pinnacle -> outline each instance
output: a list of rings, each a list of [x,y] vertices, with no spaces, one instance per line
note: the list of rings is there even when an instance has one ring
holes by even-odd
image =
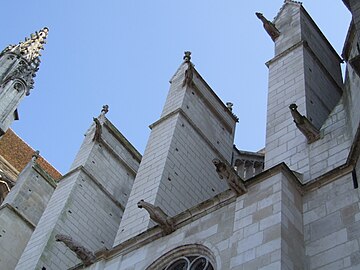
[[[37,66],[39,65],[40,61],[39,56],[40,58],[41,54],[40,51],[44,49],[44,46],[43,46],[46,42],[46,40],[49,30],[46,26],[44,28],[31,34],[30,37],[25,38],[25,41],[20,42],[18,45],[10,45],[7,49],[7,51],[11,51],[12,52],[21,54],[21,56],[31,63],[34,63],[36,67]]]

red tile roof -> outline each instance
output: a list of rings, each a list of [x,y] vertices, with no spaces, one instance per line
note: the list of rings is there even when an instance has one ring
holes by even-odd
[[[9,129],[0,140],[0,155],[10,163],[17,171],[21,172],[27,164],[30,161],[35,150],[33,149],[25,142],[10,129]],[[40,156],[37,161],[38,164],[52,177],[57,180],[62,176],[53,166]]]

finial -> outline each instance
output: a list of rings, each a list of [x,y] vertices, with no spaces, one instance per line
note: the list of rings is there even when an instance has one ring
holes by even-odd
[[[231,102],[227,102],[226,105],[230,112],[231,111],[232,112],[233,105],[235,105]]]
[[[32,156],[32,161],[34,162],[39,158],[40,152],[41,151],[38,150],[34,151],[34,152]]]
[[[184,53],[184,57],[183,58],[185,62],[190,62],[191,58],[191,52],[189,51],[185,51]]]
[[[263,14],[259,12],[255,12],[256,16],[263,22],[263,26],[266,31],[272,39],[274,42],[280,35],[280,31],[276,28],[274,24],[265,18]]]
[[[101,112],[102,114],[106,114],[109,110],[109,106],[107,105],[103,105],[102,108]]]

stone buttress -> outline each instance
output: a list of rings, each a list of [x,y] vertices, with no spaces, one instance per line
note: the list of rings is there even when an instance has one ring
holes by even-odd
[[[55,181],[38,165],[36,161],[38,154],[37,152],[19,175],[15,185],[6,197],[0,208],[0,269],[14,269],[33,232],[35,229],[56,187]]]
[[[275,43],[275,57],[267,63],[269,70],[269,82],[265,158],[265,170],[283,161],[293,170],[302,174],[304,184],[305,183],[338,166],[345,162],[350,148],[350,139],[346,113],[342,96],[344,86],[343,85],[340,64],[342,60],[321,32],[304,8],[301,3],[287,0],[273,22],[265,22],[263,26],[267,24],[276,29],[278,35],[273,39]]]
[[[190,60],[190,52],[186,52],[183,63],[171,80],[171,86],[160,119],[150,126],[151,132],[143,158],[116,238],[115,245],[120,243],[154,226],[146,210],[138,208],[137,203],[141,200],[161,208],[169,218],[202,202],[227,189],[227,184],[219,179],[212,162],[215,157],[230,163],[235,129],[237,119],[210,88],[197,72]]]
[[[60,180],[58,186],[50,200],[47,207],[20,260],[16,269],[45,269],[60,270],[67,269],[76,265],[81,261],[73,251],[74,245],[83,247],[91,253],[112,247],[121,218],[137,171],[141,156],[104,115],[109,108],[105,105],[99,118],[94,118],[94,123],[87,132],[83,143],[68,173]]]
[[[39,68],[40,62],[41,51],[48,35],[48,28],[43,28],[43,29],[33,34],[28,38],[16,45],[10,45],[3,50],[0,54],[0,137],[4,134],[14,120],[18,120],[18,115],[17,108],[23,98],[29,95],[34,83],[33,77],[34,78]]]

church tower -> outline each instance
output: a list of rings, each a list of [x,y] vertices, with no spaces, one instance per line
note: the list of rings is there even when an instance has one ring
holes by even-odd
[[[18,115],[17,108],[23,98],[29,95],[34,83],[33,77],[34,78],[39,68],[41,52],[42,49],[48,34],[48,28],[45,27],[38,32],[36,32],[22,42],[16,45],[10,45],[3,50],[0,54],[0,137],[4,134],[14,120],[18,120]]]

